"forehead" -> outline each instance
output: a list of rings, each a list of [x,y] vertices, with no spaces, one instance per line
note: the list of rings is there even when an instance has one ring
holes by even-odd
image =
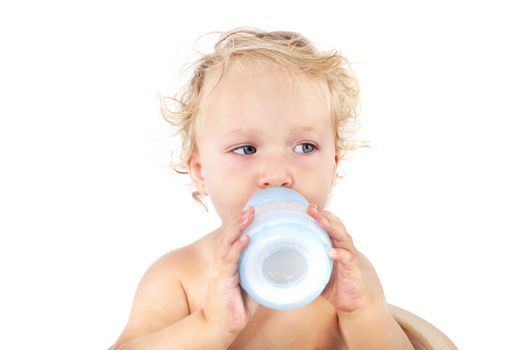
[[[326,82],[305,77],[289,74],[285,71],[275,67],[238,64],[231,65],[221,76],[220,72],[216,72],[207,78],[203,91],[203,97],[197,122],[197,133],[226,131],[232,127],[239,129],[246,127],[263,129],[290,126],[297,129],[312,129],[320,131],[329,131],[332,127],[332,119],[330,115],[330,95]]]

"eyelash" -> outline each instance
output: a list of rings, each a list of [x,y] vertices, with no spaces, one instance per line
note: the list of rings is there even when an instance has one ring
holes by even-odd
[[[301,143],[296,146],[303,145],[311,145],[313,148],[313,150],[309,152],[298,152],[307,154],[312,153],[319,148],[314,144],[309,142],[304,142],[306,143]],[[239,149],[243,149],[249,147],[255,149],[255,147],[251,145],[243,145],[233,149],[232,152],[238,154],[240,153],[234,152]],[[246,154],[239,154],[242,155],[248,155],[256,153],[256,150],[255,152]]]

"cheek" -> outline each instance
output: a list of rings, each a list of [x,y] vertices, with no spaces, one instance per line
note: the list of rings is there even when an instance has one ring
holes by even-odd
[[[301,178],[301,187],[305,187],[305,192],[308,194],[307,199],[311,202],[315,203],[322,207],[326,205],[329,195],[333,187],[334,171],[336,165],[335,158],[330,158],[330,156],[323,156],[322,159],[318,159],[314,164],[304,164],[302,170],[303,174],[309,174]]]
[[[250,173],[254,167],[246,166],[246,162],[233,161],[227,157],[214,157],[214,159],[210,159],[205,170],[205,181],[209,195],[212,201],[216,201],[216,208],[239,206],[236,202],[243,199],[244,194],[249,183]]]
[[[229,218],[234,218],[240,214],[244,206],[249,198],[250,192],[248,189],[244,188],[245,184],[241,181],[238,181],[236,176],[230,176],[227,180],[222,181],[219,179],[210,189],[208,194],[215,210],[223,222]]]
[[[327,174],[332,174],[335,163],[333,159],[334,158],[327,154],[321,154],[319,153],[314,155],[308,156],[300,156],[296,157],[296,164],[305,171],[307,171],[307,174],[317,174],[314,176],[320,180],[326,178]]]
[[[235,160],[230,159],[230,157],[216,157],[208,163],[207,172],[207,181],[214,183],[226,183],[234,181],[239,181],[244,175],[244,178],[251,168],[252,167],[247,166],[248,163],[243,161]]]

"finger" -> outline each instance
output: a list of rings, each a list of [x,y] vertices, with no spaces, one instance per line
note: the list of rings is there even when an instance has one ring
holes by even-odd
[[[228,253],[233,243],[239,239],[241,235],[243,230],[250,225],[253,220],[254,212],[254,208],[250,205],[243,213],[238,216],[238,218],[229,223],[225,224],[224,228],[219,235],[221,235],[220,240],[218,244],[218,248],[217,252],[220,257],[225,257]]]
[[[347,232],[346,228],[339,218],[332,213],[328,211],[321,211],[322,215],[328,222],[328,233],[331,234],[332,239],[336,241],[341,243],[343,247],[350,250],[355,249],[353,239],[349,233]]]
[[[328,254],[331,258],[347,271],[353,270],[356,266],[354,262],[354,256],[352,253],[345,249],[339,248],[332,248],[328,253]]]
[[[258,308],[259,307],[259,303],[257,303],[244,289],[240,289],[242,294],[245,307],[245,308],[250,316],[253,316]]]
[[[340,281],[340,280],[353,279],[360,278],[361,274],[360,266],[356,257],[346,249],[332,248],[329,253],[330,257],[334,260],[336,274],[335,278]]]
[[[242,235],[238,240],[233,243],[227,254],[223,260],[226,266],[225,267],[227,272],[232,275],[237,272],[239,260],[242,253],[249,243],[249,235]]]
[[[310,205],[307,211],[320,225],[329,235],[334,245],[341,248],[351,251],[355,250],[352,237],[348,234],[342,222],[333,214],[327,211],[320,210],[318,206],[314,205]]]
[[[331,295],[333,293],[334,287],[334,281],[336,277],[336,270],[337,269],[333,268],[330,275],[330,278],[325,288],[322,293],[323,296],[328,299]],[[330,249],[329,253],[330,255],[330,251],[331,251]]]

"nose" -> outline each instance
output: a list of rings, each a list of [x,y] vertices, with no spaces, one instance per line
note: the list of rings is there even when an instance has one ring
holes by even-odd
[[[284,160],[274,159],[276,160],[269,160],[261,164],[261,171],[259,179],[258,184],[260,188],[276,187],[291,187],[293,183],[293,180],[289,170]]]

